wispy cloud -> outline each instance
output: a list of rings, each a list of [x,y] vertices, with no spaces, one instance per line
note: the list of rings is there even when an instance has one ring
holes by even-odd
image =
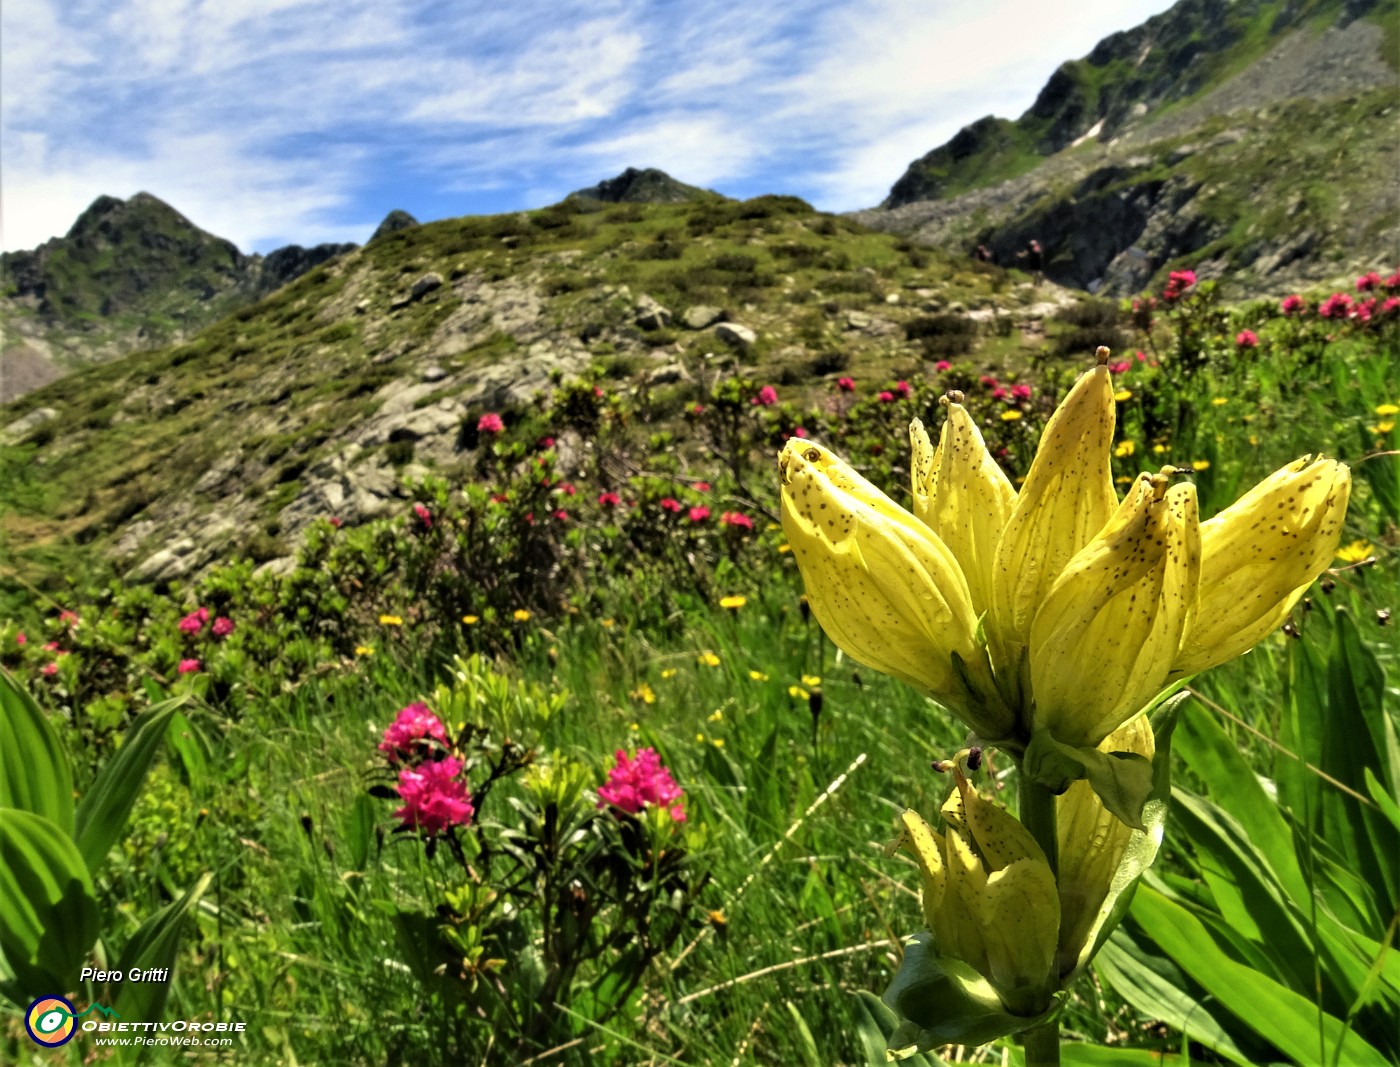
[[[525,0],[512,5],[423,5],[404,0],[7,0],[0,8],[0,146],[5,248],[27,247],[64,230],[95,196],[147,190],[167,200],[197,223],[248,248],[364,237],[389,206],[421,214],[528,207],[636,164],[662,166],[684,180],[731,192],[796,191],[835,211],[879,201],[907,164],[983,113],[1019,114],[1057,64],[1167,5],[1165,0],[1083,0],[1069,20],[1061,8],[1028,0],[797,0],[783,6],[724,0]]]

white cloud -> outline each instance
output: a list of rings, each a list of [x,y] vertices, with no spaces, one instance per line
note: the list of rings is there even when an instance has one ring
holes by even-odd
[[[629,166],[659,166],[694,184],[809,191],[822,207],[846,209],[878,202],[907,164],[983,113],[1020,114],[1058,62],[1085,53],[1105,33],[1133,25],[1168,0],[1084,0],[1067,19],[1064,7],[1025,0],[793,0],[783,6],[724,0],[656,4],[640,0],[526,0],[510,5],[427,5],[401,0],[5,0],[0,10],[0,151],[3,155],[4,248],[29,247],[66,229],[94,196],[147,189],[204,227],[248,247],[276,240],[362,239],[386,196],[410,204],[419,190],[479,192],[528,207],[545,191],[574,189]]]

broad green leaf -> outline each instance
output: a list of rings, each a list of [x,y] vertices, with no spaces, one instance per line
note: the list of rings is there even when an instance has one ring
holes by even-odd
[[[1187,1067],[1189,1061],[1180,1055],[1151,1048],[1132,1048],[1101,1046],[1077,1041],[1062,1041],[1060,1054],[1062,1067]],[[1025,1054],[1022,1048],[1008,1047],[1008,1067],[1025,1067]]]
[[[1231,814],[1184,789],[1174,790],[1178,826],[1188,841],[1221,916],[1232,930],[1261,948],[1272,963],[1271,973],[1294,989],[1307,988],[1312,982],[1313,949],[1296,913],[1290,907],[1264,856],[1253,844],[1252,829],[1246,830]]]
[[[123,947],[117,967],[125,974],[132,969],[173,968],[187,916],[198,903],[214,877],[206,872],[180,899],[166,906],[146,920]],[[159,1021],[172,984],[168,980],[159,982],[123,982],[115,1000],[115,1007],[133,1021]]]
[[[205,781],[208,767],[203,739],[196,728],[183,713],[177,711],[171,720],[167,735],[167,740],[179,759],[184,775],[185,782],[193,788]]]
[[[181,698],[147,709],[134,721],[118,751],[104,766],[78,805],[75,818],[75,837],[80,852],[93,876],[99,873],[107,855],[124,831],[128,817],[151,766],[161,746],[171,719]]]
[[[1202,923],[1192,913],[1146,885],[1139,890],[1131,914],[1161,949],[1235,1017],[1298,1063],[1326,1063],[1334,1060],[1358,1067],[1387,1067],[1387,1058],[1334,1016],[1320,1011],[1313,1002],[1243,964],[1222,950]]]
[[[1212,800],[1250,830],[1249,837],[1289,896],[1296,901],[1306,901],[1310,894],[1295,851],[1292,833],[1275,800],[1270,797],[1253,769],[1207,709],[1192,701],[1183,708],[1174,744],[1183,761],[1206,784]]]
[[[100,917],[89,873],[71,838],[45,817],[12,808],[0,808],[0,955],[18,983],[30,992],[67,992],[77,988],[80,971],[99,933]]]
[[[8,671],[0,667],[0,808],[12,808],[33,813],[51,821],[63,834],[71,836],[74,822],[71,769],[56,733],[30,695]]]
[[[1249,1067],[1254,1061],[1216,1017],[1217,1007],[1194,995],[1185,979],[1169,961],[1151,957],[1121,928],[1103,947],[1095,959],[1094,967],[1099,976],[1140,1013],[1160,1020],[1231,1062]]]
[[[859,990],[856,1003],[859,1010],[857,1021],[857,1033],[865,1059],[866,1067],[884,1067],[888,1061],[887,1048],[889,1039],[899,1024],[899,1020],[892,1010],[873,993],[867,990]],[[903,1061],[915,1067],[944,1067],[944,1061],[931,1053],[916,1053]]]
[[[1137,753],[1105,753],[1092,748],[1082,748],[1064,744],[1053,737],[1047,728],[1035,731],[1023,757],[1023,772],[1055,794],[1061,794],[1076,780],[1087,779],[1107,810],[1131,827],[1143,831],[1142,810],[1152,790],[1152,763]]]

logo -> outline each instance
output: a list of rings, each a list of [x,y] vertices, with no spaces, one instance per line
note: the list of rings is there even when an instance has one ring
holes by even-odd
[[[58,1047],[70,1041],[77,1031],[76,1020],[88,1014],[95,1009],[106,1017],[121,1018],[113,1009],[94,1003],[80,1013],[76,1012],[72,1003],[62,996],[45,996],[37,999],[31,1004],[25,1016],[25,1027],[30,1037],[39,1045],[51,1048]]]

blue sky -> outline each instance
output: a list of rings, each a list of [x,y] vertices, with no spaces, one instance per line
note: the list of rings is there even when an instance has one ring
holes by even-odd
[[[1169,0],[1081,0],[1073,5],[1029,0],[792,0],[780,5],[745,0],[413,3],[399,0],[6,0],[0,7],[0,203],[4,249],[28,248],[65,230],[94,197],[149,191],[246,251],[267,251],[283,244],[365,240],[389,209],[404,208],[422,220],[542,206],[632,165],[661,167],[679,179],[740,197],[775,191],[796,194],[829,211],[877,204],[908,163],[983,114],[1018,116],[1061,61],[1086,54],[1099,39],[1169,7]]]

